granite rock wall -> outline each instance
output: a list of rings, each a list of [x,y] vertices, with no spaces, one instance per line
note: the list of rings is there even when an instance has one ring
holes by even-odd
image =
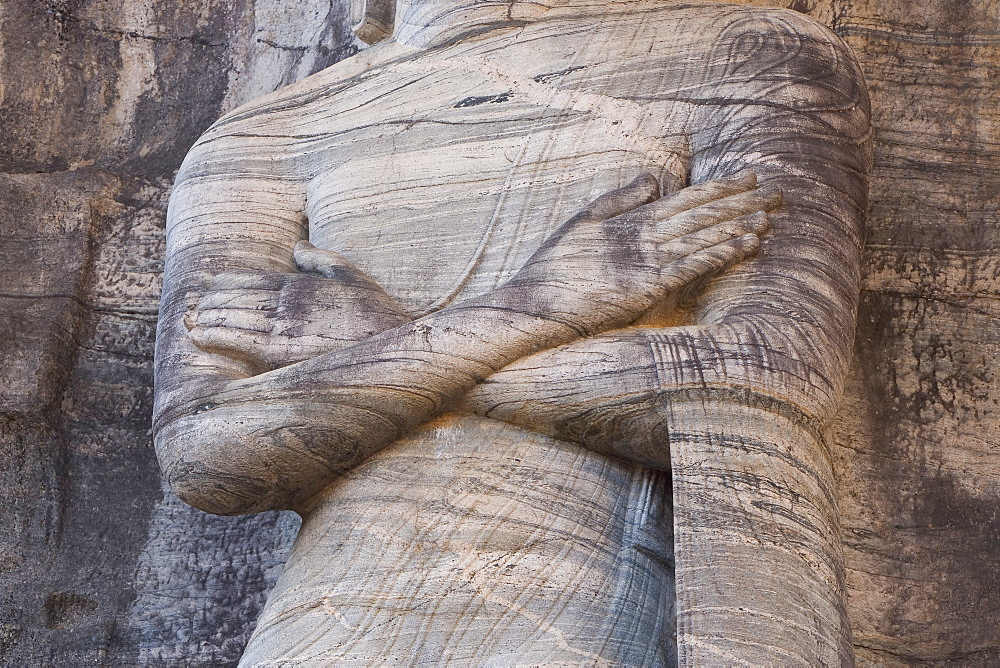
[[[175,0],[1,0],[0,11],[0,447],[0,665],[223,664],[237,660],[296,528],[293,516],[267,515],[228,520],[193,511],[164,491],[151,445],[152,353],[162,268],[164,215],[173,177],[189,146],[212,121],[234,106],[305,76],[355,52],[355,42],[345,29],[345,7],[327,0]]]

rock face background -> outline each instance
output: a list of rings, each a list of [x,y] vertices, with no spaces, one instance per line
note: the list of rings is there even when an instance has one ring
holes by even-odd
[[[215,118],[238,104],[310,74],[356,51],[341,0],[0,0],[0,502],[0,664],[218,664],[236,662],[295,530],[295,517],[275,514],[233,519],[208,516],[184,506],[162,488],[150,441],[152,350],[162,258],[164,213],[172,179],[188,147]],[[859,664],[996,665],[1000,658],[1000,330],[1000,3],[990,0],[763,0],[754,4],[790,7],[830,26],[856,50],[871,87],[876,135],[868,247],[853,380],[835,428],[852,621]]]

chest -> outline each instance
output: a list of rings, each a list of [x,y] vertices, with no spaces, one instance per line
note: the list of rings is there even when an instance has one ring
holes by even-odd
[[[416,316],[489,290],[515,273],[551,232],[593,198],[623,185],[645,170],[655,174],[667,190],[677,188],[685,178],[685,144],[671,122],[671,110],[664,104],[638,102],[619,93],[628,88],[627,73],[617,77],[607,62],[592,61],[576,52],[570,61],[554,46],[535,62],[464,55],[403,59],[377,68],[320,112],[326,126],[311,157],[307,212],[313,244],[340,252],[359,265]]]

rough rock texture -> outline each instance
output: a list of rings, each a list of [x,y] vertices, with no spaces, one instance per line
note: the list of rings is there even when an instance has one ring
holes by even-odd
[[[5,664],[232,663],[241,652],[295,526],[281,516],[221,520],[192,511],[161,490],[150,439],[152,340],[159,286],[165,201],[175,169],[194,138],[226,109],[326,65],[354,49],[343,30],[343,8],[320,2],[178,0],[172,3],[56,0],[0,1],[0,319],[0,490],[0,662]],[[797,0],[754,4],[792,7],[828,24],[854,48],[872,92],[875,151],[866,270],[852,380],[836,428],[835,445],[851,624],[858,661],[874,665],[995,665],[1000,658],[997,618],[1000,598],[1000,461],[998,284],[998,92],[1000,20],[993,0]]]
[[[345,8],[323,0],[292,3],[244,0],[157,2],[150,0],[2,0],[0,8],[0,424],[0,661],[6,665],[79,665],[147,661],[225,663],[239,657],[298,520],[276,515],[230,521],[203,515],[163,493],[151,447],[152,351],[163,258],[163,220],[174,173],[193,140],[217,117],[235,105],[322,68],[356,50],[343,28]]]
[[[864,64],[872,95],[876,142],[867,248],[854,377],[837,429],[838,465],[852,623],[859,662],[880,665],[928,661],[967,666],[997,665],[1000,660],[1000,384],[1000,222],[996,213],[1000,196],[1000,86],[1000,6],[993,1],[882,2],[869,0],[850,2],[831,20]]]

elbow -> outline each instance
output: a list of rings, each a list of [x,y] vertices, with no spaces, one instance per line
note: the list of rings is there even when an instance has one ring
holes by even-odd
[[[160,427],[154,437],[157,455],[163,473],[173,492],[185,503],[205,512],[221,515],[239,515],[288,508],[287,500],[264,467],[256,465],[249,455],[250,450],[238,434],[195,416],[175,420]]]
[[[826,421],[836,410],[844,384],[849,348],[835,344],[820,330],[778,317],[738,317],[704,328],[692,327],[650,341],[658,360],[659,389],[665,398],[707,400],[768,406],[784,406],[813,420]]]
[[[165,476],[174,494],[188,505],[208,513],[220,515],[239,515],[255,513],[270,509],[267,504],[261,504],[263,494],[245,479],[237,475],[212,469],[201,462],[179,462],[164,471]]]

